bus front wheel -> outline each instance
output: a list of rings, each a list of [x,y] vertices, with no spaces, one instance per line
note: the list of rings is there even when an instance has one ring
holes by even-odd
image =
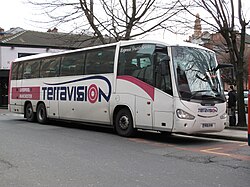
[[[32,122],[34,122],[36,119],[36,115],[33,110],[32,104],[30,103],[29,102],[26,106],[25,110],[25,114],[27,121]]]
[[[45,124],[47,121],[47,114],[45,105],[42,103],[40,103],[37,108],[37,121],[40,123]]]
[[[133,127],[133,121],[132,116],[129,110],[125,108],[123,109],[121,109],[117,114],[115,120],[115,128],[118,135],[126,137],[129,137],[134,135],[136,130]]]

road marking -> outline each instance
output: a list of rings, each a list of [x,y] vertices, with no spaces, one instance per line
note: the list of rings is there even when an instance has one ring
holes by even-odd
[[[238,149],[241,147],[248,146],[247,142],[239,142],[229,143],[217,145],[218,147],[209,146],[205,147],[188,147],[184,146],[184,147],[170,143],[159,142],[151,140],[148,140],[140,138],[129,138],[129,140],[135,142],[135,143],[139,143],[149,145],[151,146],[165,148],[170,147],[174,148],[178,150],[182,150],[200,153],[207,154],[212,154],[224,157],[228,157],[240,160],[250,160],[250,156],[246,155],[234,154],[231,152]]]
[[[220,150],[224,149],[220,147],[219,148],[215,148],[200,150],[202,152],[210,153],[219,155],[228,156],[230,157],[232,155],[227,153],[216,152],[215,150]]]
[[[248,143],[240,143],[239,147],[240,145],[240,147],[247,146],[248,146]]]
[[[147,140],[140,138],[128,138],[129,140],[137,143],[141,143],[153,146],[160,147],[173,147],[174,145],[172,144],[157,142],[151,140]]]

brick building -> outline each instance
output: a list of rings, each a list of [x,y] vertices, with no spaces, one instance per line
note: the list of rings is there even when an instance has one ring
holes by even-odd
[[[188,42],[194,43],[200,45],[201,45],[212,50],[216,52],[217,59],[218,63],[230,63],[230,59],[226,43],[223,37],[220,33],[210,33],[206,31],[202,33],[201,20],[199,14],[197,14],[194,26],[194,32],[192,36],[190,36]],[[245,66],[244,70],[245,70],[244,74],[246,75],[244,77],[245,81],[244,87],[247,91],[248,87],[248,83],[247,79],[248,71],[248,59],[250,55],[250,35],[246,34],[245,47],[245,53],[244,58]],[[230,82],[230,80],[227,80],[228,76],[223,76],[225,84],[225,89],[227,89],[227,87],[226,82]],[[238,34],[237,38],[239,42],[240,36]]]

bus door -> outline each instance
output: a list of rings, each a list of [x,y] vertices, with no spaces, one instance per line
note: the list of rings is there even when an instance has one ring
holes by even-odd
[[[151,129],[160,127],[172,129],[172,125],[173,113],[172,105],[173,101],[172,92],[172,88],[170,76],[169,63],[169,57],[167,54],[167,50],[166,46],[161,45],[149,44],[137,44],[121,47],[119,59],[118,70],[118,74],[120,77],[124,76],[124,79],[134,83],[142,89],[134,90],[131,87],[125,91],[132,95],[136,95],[136,102],[135,119],[136,125],[139,129],[140,126],[147,129]],[[119,85],[118,83],[117,90],[120,89]]]
[[[158,90],[157,92],[156,90],[155,99],[156,99],[154,103],[153,110],[154,121],[153,126],[154,129],[162,131],[171,131],[173,127],[173,122],[174,118],[173,107],[174,107],[173,102],[173,98],[172,96],[162,92]]]
[[[171,131],[173,127],[174,112],[173,107],[174,107],[173,102],[174,104],[172,85],[170,69],[169,61],[170,62],[169,56],[168,56],[163,48],[159,48],[155,56],[155,68],[154,72],[155,72],[154,76],[155,84],[155,96],[154,100],[153,111],[154,119],[153,128],[157,130],[167,131]]]

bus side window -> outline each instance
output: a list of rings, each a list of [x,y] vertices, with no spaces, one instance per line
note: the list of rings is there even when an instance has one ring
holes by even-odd
[[[17,80],[18,67],[19,63],[18,62],[14,62],[13,64],[12,62],[12,67],[11,76],[11,80]]]
[[[152,58],[153,60],[153,54],[155,47],[155,45],[149,44],[135,44],[137,45],[126,46],[121,48],[120,50],[118,66],[118,75],[129,75],[141,80],[151,85],[153,85],[154,81],[153,80],[153,67],[154,69]]]
[[[59,76],[59,71],[60,57],[51,57],[53,58],[48,58],[44,60],[41,62],[40,73],[40,77],[55,77]]]
[[[94,74],[109,73],[113,73],[114,61],[115,51],[115,47],[106,47],[108,48],[104,48],[92,50],[88,52],[87,53],[85,69],[85,74]]]
[[[167,55],[166,53],[158,52],[156,54],[156,62],[157,66],[155,78],[155,86],[159,89],[171,95],[173,95],[172,88],[171,78],[169,62],[164,59],[168,56]],[[160,69],[163,67],[167,68],[163,71],[166,72],[163,76],[162,73],[163,70]],[[163,65],[162,67],[161,63],[165,63],[164,67]]]
[[[83,75],[84,65],[84,60],[85,54],[83,53],[74,53],[72,54],[66,54],[66,55],[62,57],[61,64],[60,72],[60,76],[80,75]]]
[[[129,54],[127,53],[126,55],[122,56],[121,55],[119,59],[118,74],[121,75],[131,75],[131,76],[136,73],[134,72],[140,68],[137,65],[137,60],[138,59],[134,58],[133,54]]]
[[[24,62],[23,78],[26,79],[34,78],[38,78],[39,76],[40,60],[33,60],[35,61],[30,61]]]
[[[17,78],[19,80],[23,78],[23,64],[25,63],[21,62],[20,62],[18,67]]]

